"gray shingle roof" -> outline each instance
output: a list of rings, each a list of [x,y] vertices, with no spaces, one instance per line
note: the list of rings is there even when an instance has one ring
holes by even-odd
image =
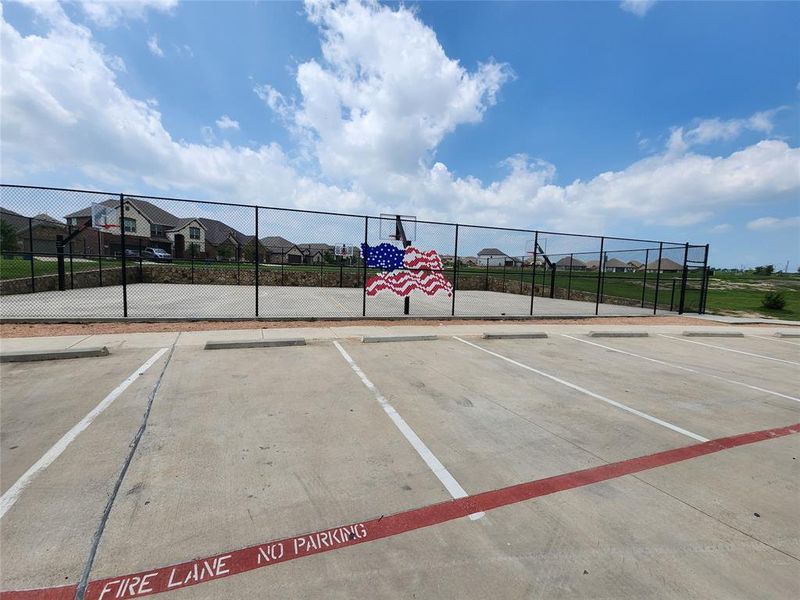
[[[494,255],[501,256],[508,256],[503,252],[496,248],[484,248],[478,252],[478,256]]]
[[[252,236],[246,236],[240,232],[220,221],[206,218],[198,218],[197,220],[205,227],[206,231],[205,238],[207,242],[213,245],[218,245],[225,242],[231,234],[239,243],[246,243],[245,237],[252,239]]]
[[[661,263],[660,270],[681,270],[683,269],[682,265],[668,258],[662,258]],[[646,268],[649,270],[654,270],[658,268],[658,259],[647,264]]]
[[[271,250],[278,250],[282,249],[287,250],[296,245],[285,238],[278,236],[266,236],[268,237],[260,238],[261,244],[267,248]]]
[[[555,263],[558,267],[569,267],[571,262],[572,267],[585,267],[586,265],[584,262],[577,258],[567,256],[562,258]]]
[[[147,201],[136,198],[128,198],[127,200],[149,220],[153,224],[166,225],[170,227],[174,227],[180,219],[175,215]],[[90,206],[66,215],[65,218],[78,217],[89,217],[91,214],[91,206]],[[111,207],[118,206],[120,200],[114,199],[109,199],[99,203]]]
[[[622,261],[616,258],[611,258],[605,262],[605,267],[618,268],[622,267],[626,268],[630,266]]]

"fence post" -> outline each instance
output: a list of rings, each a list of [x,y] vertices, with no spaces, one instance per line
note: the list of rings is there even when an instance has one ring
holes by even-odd
[[[98,243],[98,259],[99,281],[99,287],[103,287],[102,272],[102,256],[103,252],[102,239],[102,233],[99,227],[97,231]]]
[[[28,217],[29,231],[29,243],[30,261],[31,283],[31,292],[35,292],[35,270],[33,248],[32,218]]]
[[[64,259],[63,236],[57,234],[56,239],[57,267],[58,279],[58,287],[59,291],[64,291],[66,287],[65,282],[65,263]]]
[[[568,274],[568,291],[567,300],[570,300],[571,294],[571,282],[573,266],[573,254],[570,254],[570,258]]]
[[[489,258],[487,257],[486,261],[485,282],[485,291],[488,291],[489,281]]]
[[[670,312],[673,312],[674,308],[674,304],[675,284],[675,279],[673,276],[672,281],[671,293],[670,302]]]
[[[535,292],[536,274],[537,259],[538,247],[538,229],[535,233],[534,246],[534,250],[532,270],[532,285],[530,307],[530,314],[532,317],[533,313]]]
[[[649,259],[649,249],[646,249],[645,261],[645,265],[643,277],[643,287],[641,304],[641,308],[645,308],[645,296],[646,292],[647,274],[647,266]]]
[[[340,255],[339,260],[339,272],[340,270],[339,287],[342,288],[343,286],[343,271],[344,257]]]
[[[550,294],[549,296],[552,300],[554,297],[555,290],[556,270],[557,268],[555,263],[552,263],[551,281],[550,288]]]
[[[143,272],[142,244],[141,236],[138,239],[138,245],[139,279],[139,283],[144,283]]]
[[[454,255],[453,272],[452,295],[452,299],[451,316],[455,316],[455,303],[457,286],[458,256],[458,246],[459,230],[459,226],[457,223],[455,226]]]
[[[362,286],[362,316],[366,316],[366,310],[367,268],[366,252],[368,247],[368,231],[369,217],[365,215],[364,238],[364,245],[361,253],[363,277]]]
[[[255,248],[254,250],[255,258],[254,281],[255,285],[255,316],[259,317],[259,248],[260,244],[259,239],[259,207],[255,206],[255,236],[254,240]]]
[[[659,248],[658,257],[656,265],[656,278],[654,300],[653,314],[655,315],[657,313],[658,301],[661,267],[663,248],[663,242],[659,242]],[[647,270],[647,264],[645,268]]]
[[[709,282],[710,272],[708,265],[709,245],[706,243],[704,256],[703,277],[701,288],[701,294],[699,310],[698,309],[699,314],[705,314],[706,301]]]
[[[194,243],[190,243],[190,253],[191,275],[191,283],[194,284],[194,261],[195,247]]]
[[[282,247],[280,248],[281,254],[281,284],[283,287],[284,283],[284,271],[285,255],[284,248]]]
[[[124,217],[124,195],[120,193],[119,216],[119,223],[121,234],[121,261],[122,259],[121,268],[123,295],[123,316],[128,317],[127,282],[127,270],[126,247],[126,241]]]
[[[601,241],[598,265],[598,273],[596,294],[596,298],[595,315],[599,315],[599,307],[601,290],[602,280],[603,263],[604,251],[604,237],[605,236],[601,237]]]
[[[685,245],[684,255],[683,268],[681,283],[681,289],[679,303],[679,314],[683,314],[685,306],[685,299],[686,289],[688,274],[688,262],[689,244],[688,241]]]
[[[237,243],[236,250],[236,255],[237,277],[237,285],[241,285],[240,272],[241,256],[242,252],[241,243]]]
[[[506,269],[507,267],[505,259],[503,262],[502,283],[502,288],[504,294],[506,290]]]
[[[70,253],[69,257],[70,261],[70,285],[71,289],[74,289],[74,278],[73,255],[73,241],[69,241],[69,249]]]

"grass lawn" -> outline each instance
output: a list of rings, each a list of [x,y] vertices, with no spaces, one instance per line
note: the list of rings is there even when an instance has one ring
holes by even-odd
[[[0,257],[0,280],[31,277],[31,262],[20,257],[8,258],[4,258]],[[48,275],[57,273],[57,261],[52,261],[34,260],[34,276]],[[94,270],[98,268],[98,261],[82,259],[80,260],[73,260],[72,267],[73,272],[89,270]],[[118,266],[118,261],[108,258],[103,258],[103,266]],[[68,259],[65,259],[65,265],[67,276],[70,272],[70,264]]]
[[[761,316],[787,320],[800,320],[800,276],[775,275],[767,277],[744,274],[719,274],[711,278],[707,303],[707,312],[716,314],[748,316]],[[782,291],[787,304],[783,310],[768,309],[762,306],[761,302],[767,291]]]

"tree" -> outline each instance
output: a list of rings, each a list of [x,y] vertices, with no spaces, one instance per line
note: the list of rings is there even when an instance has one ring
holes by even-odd
[[[233,248],[228,244],[226,243],[219,246],[217,250],[217,253],[220,258],[224,260],[229,260],[233,255]]]
[[[768,276],[774,273],[774,265],[770,264],[771,265],[764,265],[755,267],[754,274],[759,275],[766,275]]]
[[[15,228],[7,221],[0,219],[0,249],[4,252],[14,252],[17,248],[17,236]]]

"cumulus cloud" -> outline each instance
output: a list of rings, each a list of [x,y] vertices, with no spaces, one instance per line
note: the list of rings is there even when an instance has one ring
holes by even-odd
[[[80,4],[83,11],[90,20],[99,26],[109,28],[119,25],[122,21],[135,19],[140,20],[144,19],[148,10],[152,10],[169,13],[177,6],[179,0],[82,0]]]
[[[767,231],[790,228],[796,228],[800,234],[800,216],[795,217],[782,218],[770,217],[762,217],[748,222],[746,226],[748,229],[756,231]]]
[[[216,122],[217,127],[222,130],[229,130],[227,129],[235,130],[239,130],[240,128],[239,122],[230,118],[227,114],[221,116]]]
[[[650,11],[655,4],[657,0],[620,0],[620,8],[625,11],[629,12],[639,17],[643,17],[646,13]]]
[[[156,56],[160,57],[164,57],[164,52],[160,47],[158,43],[158,39],[157,35],[152,35],[147,42],[147,46],[150,52]]]
[[[701,122],[674,131],[670,146],[622,169],[562,184],[554,164],[520,153],[500,163],[501,174],[492,181],[457,175],[434,155],[441,140],[457,127],[479,123],[512,75],[509,66],[489,60],[471,71],[446,55],[433,32],[409,8],[351,3],[308,5],[308,17],[321,31],[322,59],[301,64],[296,73],[297,97],[283,94],[267,84],[256,86],[256,92],[297,134],[315,165],[301,168],[277,142],[240,146],[218,141],[209,127],[202,144],[175,139],[166,128],[155,99],[138,100],[121,88],[111,58],[87,28],[70,20],[58,4],[32,5],[49,30],[40,35],[24,35],[2,20],[0,66],[3,71],[0,162],[6,180],[35,180],[37,175],[77,168],[96,185],[136,188],[140,184],[172,193],[263,203],[265,189],[279,205],[356,212],[398,212],[426,218],[599,233],[610,222],[618,233],[645,223],[673,224],[676,228],[707,221],[731,206],[779,201],[800,194],[800,151],[781,140],[767,139],[719,157],[692,152],[709,135]],[[740,127],[762,132],[771,131],[763,122],[748,116]],[[224,114],[215,125],[222,129],[236,122]]]
[[[406,8],[395,9],[372,2],[353,1],[343,3],[311,2],[306,5],[309,20],[317,26],[322,40],[322,61],[310,60],[297,67],[296,81],[302,98],[295,108],[277,91],[268,86],[256,89],[258,94],[283,117],[288,117],[300,128],[311,134],[316,155],[325,176],[342,181],[386,172],[413,173],[446,135],[462,124],[479,122],[487,109],[495,103],[499,88],[512,76],[508,65],[488,60],[471,72],[446,55],[434,32]]]

